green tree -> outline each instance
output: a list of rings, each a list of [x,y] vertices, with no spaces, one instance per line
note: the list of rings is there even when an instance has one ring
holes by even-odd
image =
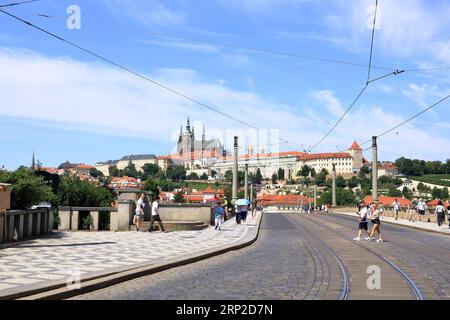
[[[150,178],[156,178],[159,174],[163,174],[163,172],[161,168],[156,164],[146,163],[148,164],[144,164],[142,168],[142,179],[145,180],[146,180]]]
[[[311,168],[307,165],[303,165],[301,169],[298,174],[299,175],[304,177],[304,178],[308,177],[311,172]]]
[[[261,184],[263,178],[261,172],[260,168],[258,168],[256,173],[255,178],[253,182],[253,183],[257,184]]]
[[[177,194],[176,192],[174,199],[174,203],[185,203],[186,201],[182,193],[183,192],[178,192]]]
[[[225,173],[224,177],[227,181],[232,182],[233,176],[233,171],[231,170],[227,170]]]
[[[405,198],[410,200],[413,199],[413,192],[411,191],[406,187],[404,187],[402,191],[402,196]]]
[[[91,168],[89,171],[90,176],[94,178],[100,178],[104,176],[102,172],[95,168]]]
[[[336,191],[336,203],[338,206],[341,205],[351,205],[355,204],[356,200],[355,194],[350,190],[348,190],[341,188],[337,188]],[[332,191],[326,191],[322,193],[321,198],[322,203],[332,204]]]
[[[116,165],[112,166],[111,166],[108,168],[109,174],[111,177],[120,177],[121,175],[121,173],[119,169],[118,169]]]
[[[391,187],[388,191],[388,196],[391,197],[402,197],[402,192],[395,188],[396,187]]]
[[[178,166],[169,167],[167,171],[167,177],[175,181],[182,181],[186,179],[186,169],[181,165],[176,165]]]
[[[353,176],[352,178],[347,181],[347,186],[352,189],[357,187],[359,183],[359,181],[357,177]]]
[[[53,192],[51,186],[44,183],[43,178],[34,174],[29,168],[23,167],[19,167],[15,172],[11,172],[3,170],[0,170],[0,181],[12,185],[8,188],[11,193],[11,209],[26,209],[41,202],[50,202],[54,205],[58,202],[56,196]]]
[[[321,172],[317,174],[315,178],[315,184],[318,186],[323,186],[325,184],[328,173],[328,171],[324,168],[320,171]]]
[[[273,173],[271,179],[273,184],[275,184],[277,182],[278,178],[278,177],[277,173]]]
[[[160,186],[160,184],[158,180],[154,179],[147,179],[144,184],[144,186],[143,190],[146,191],[152,191],[155,198],[159,196]],[[168,191],[170,190],[165,190]]]
[[[433,188],[431,193],[433,198],[437,199],[441,199],[441,190],[436,187]]]
[[[347,184],[345,180],[342,176],[338,176],[336,179],[336,186],[339,188],[344,188],[348,185]]]
[[[198,180],[200,179],[197,173],[193,172],[189,174],[186,178],[188,180]]]
[[[217,171],[213,170],[211,170],[211,176],[215,178],[217,174]]]
[[[135,164],[130,161],[132,160],[130,160],[127,166],[128,167],[125,167],[123,171],[123,175],[126,176],[136,178],[138,178],[140,174],[139,173],[136,168]]]
[[[285,170],[281,168],[279,168],[278,171],[277,176],[278,174],[278,179],[280,180],[284,180],[285,178]]]
[[[203,173],[200,177],[201,180],[208,180],[208,175],[205,173]]]
[[[104,187],[98,186],[86,181],[81,180],[76,177],[63,177],[58,194],[60,204],[66,206],[93,207],[109,207],[114,199],[112,191]]]
[[[441,199],[449,199],[449,189],[445,187],[445,189],[444,187],[441,191]]]
[[[317,175],[315,168],[312,168],[310,173],[311,177],[315,178]]]

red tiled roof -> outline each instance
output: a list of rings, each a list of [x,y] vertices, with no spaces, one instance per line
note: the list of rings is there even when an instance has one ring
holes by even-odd
[[[391,206],[393,202],[397,199],[399,203],[402,207],[405,207],[411,204],[411,201],[407,199],[405,199],[401,197],[395,197],[379,196],[378,201],[380,203],[384,205],[385,206]],[[366,204],[370,204],[372,201],[372,196],[368,196],[364,199],[364,203]]]
[[[356,141],[354,141],[350,148],[347,150],[362,150],[362,149]]]
[[[304,159],[305,160],[328,159],[332,158],[345,159],[352,159],[352,156],[346,153],[319,153],[317,154],[307,154]]]
[[[93,166],[84,164],[80,164],[76,166],[75,169],[89,169],[93,168]]]
[[[443,201],[442,202],[444,205],[449,202],[445,200],[443,200],[435,199],[427,203],[427,207],[428,206],[434,207],[438,205],[439,201]]]
[[[257,198],[258,201],[261,201],[262,205],[274,205],[278,204],[283,205],[283,204],[288,205],[295,205],[308,204],[313,202],[313,199],[300,195],[262,195]]]

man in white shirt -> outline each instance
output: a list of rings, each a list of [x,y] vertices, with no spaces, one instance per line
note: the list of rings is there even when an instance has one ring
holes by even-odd
[[[399,212],[401,209],[401,207],[397,199],[395,199],[392,205],[393,207],[393,208],[395,215],[395,220],[398,220],[398,216]]]
[[[361,203],[360,206],[360,211],[357,213],[360,217],[359,223],[359,227],[358,236],[355,238],[353,239],[356,241],[360,241],[361,239],[362,231],[365,230],[368,236],[364,239],[368,240],[370,239],[370,235],[368,229],[368,223],[367,218],[368,210],[367,206],[363,203]]]
[[[159,215],[159,203],[161,199],[161,198],[158,197],[152,204],[152,212],[150,225],[148,230],[149,232],[152,230],[154,222],[157,221],[160,227],[160,229],[162,232],[166,232]]]
[[[417,206],[419,217],[419,221],[422,221],[422,218],[425,214],[426,207],[427,207],[424,201],[422,200],[424,199],[420,199]]]

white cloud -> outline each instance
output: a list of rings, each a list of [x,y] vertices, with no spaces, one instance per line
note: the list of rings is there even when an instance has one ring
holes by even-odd
[[[62,133],[67,130],[127,137],[138,137],[165,143],[174,140],[188,114],[193,122],[200,121],[204,123],[208,131],[217,136],[221,133],[230,146],[230,130],[245,128],[240,124],[125,72],[97,63],[87,63],[61,58],[50,58],[29,51],[0,48],[0,68],[2,72],[0,79],[0,116],[32,119],[35,123],[60,129]],[[279,129],[281,137],[299,144],[312,145],[331,127],[343,107],[332,91],[324,90],[310,94],[314,99],[299,101],[297,110],[291,106],[269,101],[253,92],[231,90],[225,83],[205,82],[197,72],[189,69],[159,69],[150,77],[178,91],[260,128]],[[364,140],[404,120],[402,115],[384,111],[376,106],[358,108],[356,112],[350,114],[317,151],[334,151],[334,145],[351,144],[353,139]],[[385,144],[393,150],[382,155],[382,159],[398,151],[424,158],[440,157],[439,150],[450,150],[450,143],[442,131],[419,130],[411,132],[411,136],[402,136],[400,143]],[[196,126],[196,134],[201,134],[201,126]],[[292,149],[302,149],[298,146],[286,146]]]
[[[187,50],[195,52],[208,53],[218,53],[220,49],[216,46],[208,44],[197,43],[177,41],[169,41],[155,40],[151,39],[153,40],[147,40],[139,41],[146,44],[159,46],[180,49]]]
[[[125,15],[133,19],[146,26],[175,26],[184,24],[185,20],[185,15],[180,12],[176,12],[157,0],[135,0],[131,1],[115,0],[108,0],[104,3],[111,11],[121,16]]]
[[[344,109],[338,98],[336,97],[334,92],[329,90],[320,90],[322,91],[318,91],[311,93],[311,96],[316,100],[321,103],[323,103],[330,113],[335,116],[339,116],[339,117],[343,114],[344,110]]]

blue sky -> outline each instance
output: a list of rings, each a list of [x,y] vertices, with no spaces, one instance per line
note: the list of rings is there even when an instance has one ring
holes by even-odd
[[[373,0],[322,0],[230,0],[200,1],[112,0],[80,1],[43,0],[38,2],[9,8],[8,11],[196,99],[262,129],[266,129],[295,144],[284,144],[266,147],[273,150],[300,150],[314,144],[329,130],[363,87],[367,76],[367,68],[256,52],[223,44],[280,51],[363,64],[368,64],[371,31],[367,25]],[[56,166],[66,160],[91,164],[129,154],[152,153],[162,155],[172,153],[181,126],[189,115],[199,136],[204,123],[209,137],[218,137],[230,147],[233,134],[240,134],[242,143],[256,145],[275,142],[235,122],[131,75],[0,14],[0,138],[1,146],[0,165],[10,169],[30,164],[32,149],[45,166]],[[450,1],[380,0],[379,25],[375,35],[373,66],[394,69],[419,69],[450,66]],[[450,70],[437,71],[405,72],[373,83],[340,125],[314,152],[330,152],[346,150],[355,138],[361,142],[394,126],[450,93]],[[402,156],[432,160],[444,160],[450,157],[450,124],[438,121],[449,117],[450,105],[448,101],[398,130],[399,134],[380,138],[380,159],[392,160]],[[77,5],[81,10],[81,30],[69,30],[66,25],[69,5]],[[385,70],[373,68],[372,78],[386,74]],[[433,125],[414,129],[428,123]]]

